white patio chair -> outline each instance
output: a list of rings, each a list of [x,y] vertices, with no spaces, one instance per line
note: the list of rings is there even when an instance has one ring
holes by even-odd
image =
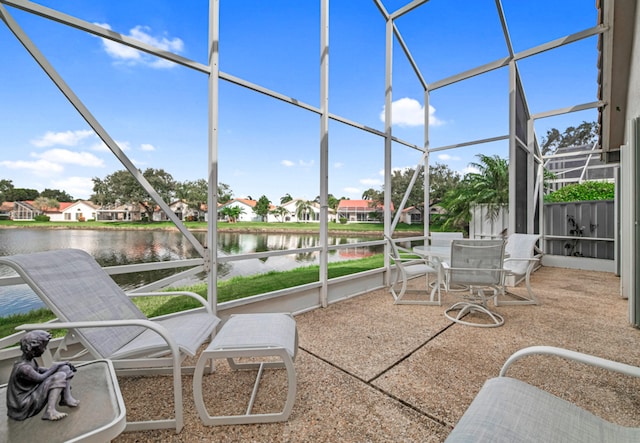
[[[394,304],[416,304],[441,305],[441,298],[438,268],[439,264],[431,261],[425,258],[418,257],[411,251],[398,247],[392,239],[385,235],[390,251],[389,256],[391,263],[396,269],[390,284],[390,291],[394,298]],[[408,289],[408,284],[409,280],[421,277],[425,277],[425,289]],[[405,299],[403,298],[407,293],[420,294],[430,294],[429,299]],[[435,275],[435,284],[429,285],[429,275]],[[409,257],[401,257],[401,251],[408,256]],[[437,299],[434,297],[437,292]]]
[[[432,247],[446,247],[450,248],[452,241],[456,239],[463,239],[463,232],[431,232],[430,239]],[[446,282],[447,275],[445,273],[444,278],[445,280],[444,285],[448,291],[457,292],[461,291],[465,291],[469,288],[465,286],[459,286],[455,287],[451,285]]]
[[[457,239],[463,239],[463,232],[431,232],[431,246],[443,246],[450,247],[452,240]]]
[[[496,296],[503,282],[505,269],[503,269],[505,240],[477,240],[463,239],[461,240],[453,240],[451,244],[451,263],[442,263],[447,285],[465,285],[469,287],[470,294],[465,296],[465,300],[454,304],[445,311],[445,316],[455,322],[465,325],[483,327],[492,327],[501,326],[504,322],[503,317],[497,313],[490,311],[487,306],[488,297],[484,294],[486,289],[493,291],[492,297]],[[466,315],[476,312],[486,314],[492,323],[471,322],[464,319]],[[458,311],[457,315],[453,315],[454,311]]]
[[[494,302],[495,306],[506,305],[526,305],[531,304],[535,305],[540,304],[531,287],[530,280],[531,273],[536,265],[540,262],[541,254],[535,246],[541,235],[537,234],[525,234],[515,233],[508,236],[505,248],[505,257],[504,267],[506,271],[504,284],[503,284],[499,295],[495,297]],[[517,300],[507,300],[503,297],[507,292],[505,287],[510,286],[515,287],[523,281],[524,279],[526,286],[528,295],[527,297],[515,294],[509,292],[509,295],[517,297]]]
[[[520,350],[512,355],[503,366],[498,377],[487,380],[482,388],[446,440],[447,443],[466,442],[543,442],[594,443],[606,442],[627,443],[640,441],[640,428],[625,427],[607,421],[567,401],[523,381],[505,376],[510,365],[524,356],[540,354],[556,356],[635,377],[640,377],[640,368],[633,366],[565,349],[546,346],[535,346]]]

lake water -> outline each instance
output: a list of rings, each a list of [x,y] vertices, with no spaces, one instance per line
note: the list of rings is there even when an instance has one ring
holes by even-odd
[[[0,256],[65,248],[75,248],[84,250],[93,256],[101,266],[109,266],[175,260],[199,257],[191,245],[178,231],[125,230],[0,229]],[[218,237],[218,255],[223,256],[310,247],[319,245],[319,236],[303,234],[263,233],[256,234],[219,232]],[[219,280],[235,276],[285,270],[318,263],[318,253],[306,253],[249,260],[220,264],[218,268]],[[0,317],[15,313],[25,312],[43,306],[39,298],[25,285],[9,287],[0,287]],[[114,280],[126,291],[174,274],[176,270],[159,270],[150,272],[114,276]],[[355,247],[329,252],[329,262],[366,257],[382,251],[383,247]],[[370,240],[372,238],[346,237],[330,237],[329,244],[347,244]],[[15,275],[9,267],[0,266],[0,276]],[[195,237],[204,244],[206,232],[194,232]],[[206,278],[203,274],[183,283]]]

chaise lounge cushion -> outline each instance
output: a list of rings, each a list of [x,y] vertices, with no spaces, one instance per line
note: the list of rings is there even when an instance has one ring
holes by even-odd
[[[615,442],[640,442],[640,429],[624,427],[606,421],[584,410],[573,404],[522,381],[508,377],[497,377],[487,381],[447,439],[446,443],[459,442],[503,442],[507,443],[528,442],[563,442],[588,443]]]

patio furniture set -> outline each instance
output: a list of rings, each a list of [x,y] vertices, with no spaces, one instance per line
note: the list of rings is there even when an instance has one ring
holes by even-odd
[[[390,261],[397,268],[390,289],[396,304],[414,304],[441,305],[441,291],[465,293],[464,300],[456,303],[445,311],[444,316],[455,322],[472,326],[491,327],[500,326],[505,322],[501,315],[488,309],[487,305],[488,299],[493,299],[496,306],[510,304],[538,304],[530,284],[531,273],[540,259],[536,244],[540,235],[532,234],[512,234],[506,239],[490,239],[486,240],[464,239],[461,232],[442,232],[431,234],[431,244],[415,247],[411,250],[397,246],[394,241],[386,237],[390,247]],[[528,296],[505,300],[508,277],[513,281],[513,286],[525,280]],[[426,276],[429,298],[403,298],[407,294],[425,294],[425,289],[409,289],[410,279]],[[471,322],[464,319],[466,315],[475,312],[483,313],[491,319],[490,323]],[[489,296],[484,292],[488,290],[493,293]]]
[[[240,314],[231,316],[220,328],[221,320],[213,314],[203,298],[193,293],[147,293],[134,296],[185,295],[198,300],[200,308],[177,314],[148,319],[87,253],[73,249],[0,257],[0,263],[12,267],[58,317],[53,322],[20,326],[17,334],[0,339],[1,348],[16,344],[28,331],[66,329],[67,334],[54,353],[44,353],[43,364],[73,360],[78,372],[73,377],[74,395],[82,404],[60,423],[33,417],[20,421],[9,419],[0,406],[0,441],[108,441],[126,430],[175,428],[177,434],[183,427],[182,377],[184,356],[194,356],[202,345],[214,337],[201,353],[194,368],[193,387],[196,410],[205,425],[220,425],[287,421],[292,410],[296,394],[296,374],[294,364],[298,343],[296,322],[291,315],[283,313]],[[539,388],[505,375],[510,365],[525,356],[536,354],[554,355],[640,378],[640,368],[564,349],[538,346],[519,350],[506,361],[498,377],[488,380],[448,438],[448,442],[477,441],[640,441],[640,428],[628,428],[608,422]],[[441,305],[440,293],[456,284],[465,284],[464,294],[471,288],[479,288],[480,300],[467,300],[458,306],[462,312],[485,307],[488,298],[496,299],[505,293],[504,276],[507,272],[523,271],[529,297],[516,302],[528,304],[537,303],[530,286],[529,276],[537,257],[522,257],[533,253],[533,238],[512,237],[508,240],[482,240],[446,239],[450,246],[433,245],[420,251],[424,258],[404,259],[394,242],[388,238],[398,277],[390,289],[396,303],[410,303],[402,298],[408,293],[407,280],[417,276],[435,276],[434,282],[423,290],[430,295],[424,304]],[[156,372],[173,374],[175,418],[136,422],[126,422],[126,407],[119,389],[116,374],[147,374]],[[213,372],[216,359],[226,359],[233,370],[248,369],[258,373],[245,414],[211,416],[207,410],[202,389],[204,376]],[[287,397],[282,411],[270,413],[251,413],[264,368],[284,368],[287,375]],[[494,292],[491,298],[483,295],[487,286]],[[464,313],[453,320],[464,324]],[[509,260],[526,265],[509,267]],[[0,387],[0,395],[7,395],[5,385]]]

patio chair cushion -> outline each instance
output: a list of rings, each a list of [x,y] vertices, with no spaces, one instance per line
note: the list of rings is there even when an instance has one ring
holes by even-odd
[[[186,315],[180,315],[174,316],[164,319],[156,319],[153,321],[165,327],[182,352],[191,356],[195,356],[200,345],[206,341],[214,331],[218,321],[212,322],[211,316],[208,312],[196,313],[191,312]],[[116,359],[128,357],[140,354],[146,354],[158,350],[166,350],[167,347],[166,342],[162,337],[150,329],[146,329],[144,332],[125,345],[112,355],[111,358]]]
[[[541,235],[536,234],[512,234],[508,237],[505,249],[505,255],[509,258],[505,259],[504,268],[512,274],[519,276],[523,276],[529,272],[533,262],[535,262],[534,248]]]
[[[507,443],[528,442],[547,442],[554,441],[571,443],[632,442],[640,442],[640,429],[623,427],[606,421],[575,405],[538,388],[519,380],[508,377],[497,377],[487,381],[447,439],[446,443],[459,442],[503,442]]]

